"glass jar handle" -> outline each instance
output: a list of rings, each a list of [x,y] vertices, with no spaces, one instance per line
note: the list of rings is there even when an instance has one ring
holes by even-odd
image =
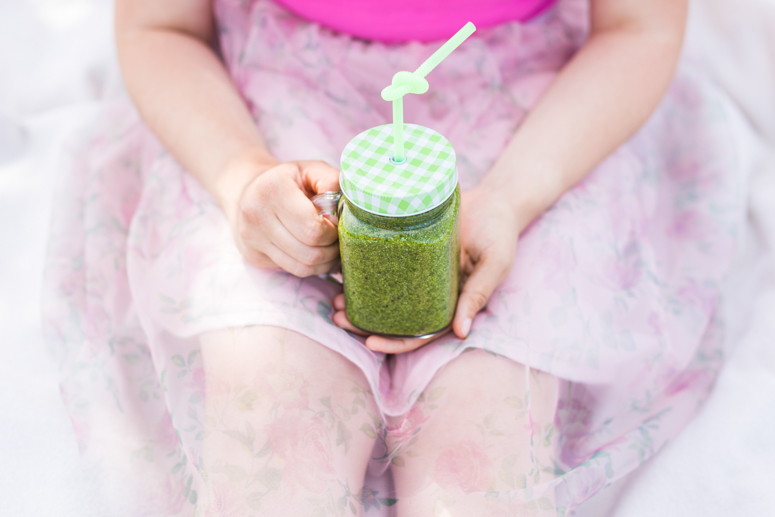
[[[314,196],[310,199],[317,209],[319,215],[326,218],[331,221],[334,225],[338,225],[339,218],[341,213],[343,197],[339,191],[328,191]],[[317,275],[322,278],[340,285],[343,283],[341,267],[337,266],[333,271],[327,274]]]
[[[316,195],[311,198],[312,203],[315,205],[319,215],[323,216],[332,221],[335,225],[338,224],[338,220],[341,213],[341,206],[342,196],[341,192],[335,191],[328,191]]]

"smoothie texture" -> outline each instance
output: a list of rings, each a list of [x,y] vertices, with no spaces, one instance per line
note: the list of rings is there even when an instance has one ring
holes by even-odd
[[[454,315],[459,289],[460,267],[459,189],[456,188],[448,200],[438,207],[423,214],[405,217],[385,217],[367,213],[347,201],[343,208],[339,225],[339,237],[347,316],[354,326],[371,333],[400,336],[419,336],[434,333],[446,328]]]

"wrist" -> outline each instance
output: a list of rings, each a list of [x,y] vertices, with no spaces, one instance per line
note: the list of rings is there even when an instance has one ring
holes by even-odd
[[[487,199],[508,206],[511,213],[516,221],[518,230],[521,234],[531,223],[550,207],[564,191],[557,183],[557,173],[540,166],[526,168],[522,165],[502,168],[495,168],[483,180],[477,188],[483,191]]]
[[[213,196],[218,204],[230,219],[232,215],[236,211],[245,188],[256,178],[268,170],[281,163],[264,149],[252,147],[241,151],[230,158],[220,169],[215,180]]]

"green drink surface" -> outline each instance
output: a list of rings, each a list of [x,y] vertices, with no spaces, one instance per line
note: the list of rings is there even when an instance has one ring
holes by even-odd
[[[406,217],[382,217],[360,211],[345,202],[339,225],[339,237],[347,316],[353,325],[367,332],[399,336],[418,336],[437,332],[447,327],[453,317],[459,292],[460,258],[460,234],[459,221],[460,195],[458,187],[446,202],[429,213]]]

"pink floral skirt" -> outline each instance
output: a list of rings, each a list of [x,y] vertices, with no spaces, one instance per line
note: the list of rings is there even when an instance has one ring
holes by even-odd
[[[134,515],[190,515],[203,489],[204,377],[199,337],[208,331],[266,325],[293,330],[346,357],[363,372],[383,418],[408,415],[436,372],[467,349],[480,348],[561,379],[552,432],[557,506],[567,511],[647,460],[681,429],[707,395],[722,363],[723,332],[714,310],[744,216],[743,178],[730,125],[731,105],[685,57],[664,100],[645,126],[523,233],[512,272],[474,321],[471,334],[464,342],[451,335],[389,362],[331,322],[331,302],[339,287],[319,278],[299,279],[280,271],[258,270],[247,264],[234,246],[228,224],[209,194],[167,153],[142,122],[127,97],[106,109],[103,123],[74,145],[55,212],[47,272],[46,324],[63,371],[62,392],[88,463],[103,478],[106,498],[136,494]],[[219,0],[216,5],[224,61],[277,159],[322,159],[337,167],[340,151],[354,134],[391,120],[391,107],[379,94],[397,70],[414,70],[438,45],[413,43],[389,45],[355,39],[306,22],[269,1]],[[471,189],[486,174],[528,110],[586,37],[586,7],[568,0],[530,23],[511,23],[478,32],[429,76],[430,92],[405,98],[406,121],[434,128],[449,139],[457,153],[461,189]],[[497,496],[530,500],[527,490],[516,487]]]

